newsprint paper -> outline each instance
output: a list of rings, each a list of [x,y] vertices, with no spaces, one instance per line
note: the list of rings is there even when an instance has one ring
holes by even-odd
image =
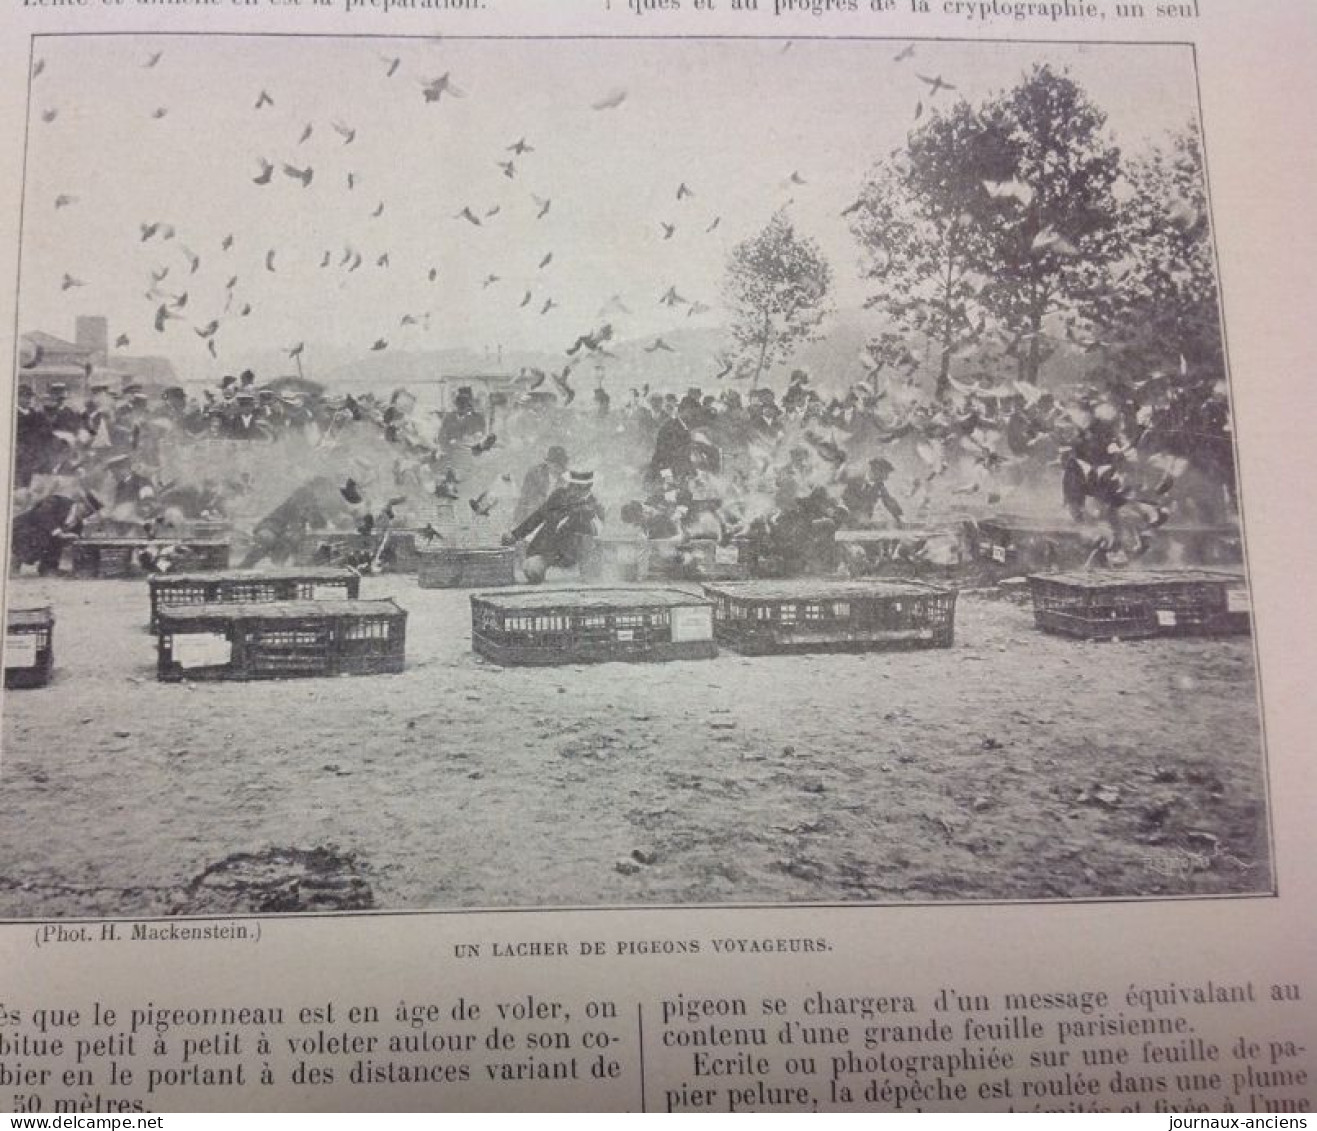
[[[0,1109],[21,1113],[288,1109],[1216,1112],[1291,1126],[1317,1099],[1313,597],[1313,9],[1303,1],[1147,0],[5,0],[0,48],[0,325],[9,517],[0,815]]]

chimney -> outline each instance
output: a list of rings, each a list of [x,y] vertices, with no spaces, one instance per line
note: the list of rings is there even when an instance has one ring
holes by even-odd
[[[94,366],[103,367],[107,364],[108,354],[108,322],[105,316],[78,316],[75,325],[75,338],[77,346],[91,352],[91,362]]]

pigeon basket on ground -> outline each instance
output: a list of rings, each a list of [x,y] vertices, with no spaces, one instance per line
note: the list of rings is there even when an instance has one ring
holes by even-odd
[[[749,578],[749,556],[744,539],[735,539],[728,544],[719,544],[710,540],[701,544],[705,556],[701,566],[705,578],[711,580],[743,580]]]
[[[1194,636],[1245,633],[1251,630],[1250,598],[1242,574],[1225,571],[1188,569],[1180,570],[1092,570],[1029,577],[1036,624],[1045,631],[1088,639],[1125,639],[1167,636]]]
[[[235,571],[154,575],[149,579],[151,628],[155,630],[161,612],[172,608],[209,604],[248,604],[297,601],[354,600],[359,596],[360,576],[352,570],[335,568],[319,569],[306,568],[263,571]]]
[[[302,567],[313,566],[338,566],[350,560],[354,561],[372,558],[377,548],[377,543],[374,538],[352,531],[321,531],[306,534],[302,538],[294,558],[295,564]]]
[[[680,560],[684,576],[699,580],[720,581],[744,580],[750,576],[742,545],[735,541],[727,545],[720,545],[714,538],[688,540],[680,549]]]
[[[381,554],[381,562],[390,572],[411,574],[416,573],[419,567],[418,538],[417,532],[409,529],[395,529],[388,532],[386,543]]]
[[[191,570],[226,570],[230,563],[230,543],[226,540],[202,539],[167,539],[155,540],[123,538],[83,537],[72,546],[72,564],[75,575],[81,578],[114,579],[139,578],[150,572],[141,559],[144,555],[152,559],[168,551],[176,567],[182,565]]]
[[[90,516],[86,521],[83,528],[83,538],[88,539],[129,539],[143,536],[144,524],[140,519],[115,519],[101,512]]]
[[[705,584],[704,591],[714,602],[715,631],[718,642],[746,655],[798,652],[855,651],[949,647],[953,643],[956,591],[913,580],[831,580],[799,579]]]
[[[1243,562],[1242,534],[1238,524],[1199,524],[1177,523],[1163,526],[1152,533],[1148,551],[1140,563],[1147,566],[1237,566]]]
[[[503,594],[475,594],[471,596],[473,649],[479,654],[499,664],[543,665],[625,661],[659,661],[713,658],[717,654],[710,603],[698,595],[673,589],[603,588],[595,589],[541,589]]]
[[[190,519],[184,521],[183,526],[184,536],[190,539],[209,540],[228,540],[232,537],[233,524],[226,520]]]
[[[509,586],[515,583],[515,571],[517,552],[515,547],[476,548],[472,547],[440,547],[433,549],[423,550],[418,553],[418,583],[421,588],[463,588]]]
[[[791,556],[783,554],[781,546],[761,532],[754,532],[735,539],[739,560],[745,576],[754,579],[783,579],[804,576],[827,575],[834,567],[833,556],[834,550],[830,539],[825,545],[822,539],[806,548],[802,554]]]
[[[840,530],[834,535],[838,565],[851,576],[926,576],[951,577],[963,568],[966,556],[959,531],[950,527],[925,528],[873,529]]]
[[[1009,516],[1000,516],[979,521],[976,542],[977,558],[990,570],[999,575],[1027,573],[1033,571],[1073,569],[1084,565],[1093,547],[1110,530],[1073,525],[1061,525],[1039,520]]]
[[[255,680],[315,676],[364,675],[402,672],[405,664],[406,611],[390,600],[327,600],[225,605],[217,604],[161,609],[157,630],[159,680],[170,682],[189,680]]]
[[[8,610],[4,655],[6,688],[35,688],[48,685],[53,670],[54,656],[53,644],[54,618],[51,608],[47,607]]]
[[[720,545],[714,538],[680,541],[675,539],[652,542],[647,571],[644,576],[653,579],[698,581],[737,580],[748,578],[748,557],[739,543]]]
[[[654,550],[650,540],[641,538],[602,537],[586,535],[581,538],[579,554],[580,576],[586,581],[635,582],[649,577]]]

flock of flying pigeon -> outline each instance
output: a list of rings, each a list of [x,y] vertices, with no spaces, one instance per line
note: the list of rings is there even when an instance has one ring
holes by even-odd
[[[225,327],[231,320],[250,318],[269,293],[269,283],[279,276],[285,253],[278,245],[258,250],[256,280],[226,261],[236,243],[234,234],[225,235],[214,248],[198,250],[167,220],[150,220],[138,224],[137,239],[160,253],[142,294],[149,305],[147,323],[160,335],[177,335],[188,329],[211,357],[218,360]],[[308,121],[285,141],[283,153],[257,154],[255,169],[242,175],[259,193],[302,192],[328,184],[331,192],[356,193],[361,178],[340,159],[319,166],[308,143],[319,135],[318,145],[332,144],[349,163],[359,128],[337,117],[326,122]],[[516,192],[489,203],[463,202],[450,219],[473,237],[499,224],[505,208],[522,210],[539,222],[553,209],[553,196],[519,188],[524,178],[533,181],[537,144],[520,136],[489,154],[490,164]],[[544,248],[528,259],[522,270],[490,271],[478,283],[485,301],[505,301],[512,316],[548,317],[561,306],[553,291],[554,249]],[[723,215],[703,207],[699,192],[683,179],[670,190],[670,206],[652,220],[655,240],[667,243],[690,231],[707,238],[719,229]],[[361,270],[391,270],[390,251],[367,253],[351,237],[336,248],[324,248],[317,267],[328,275],[344,277]],[[414,79],[419,105],[437,111],[469,96],[450,71],[433,78]],[[611,321],[577,336],[566,352],[570,358],[582,350],[595,357],[614,357],[606,345],[614,338]],[[368,348],[374,353],[389,349],[392,338],[409,329],[430,327],[430,312],[406,313],[393,326],[382,327]],[[702,316],[714,307],[685,295],[672,283],[656,299],[672,314],[683,307],[687,318]],[[628,103],[629,91],[617,87],[590,103],[592,113],[620,113]],[[250,114],[256,118],[275,109],[282,98],[277,86],[251,92]],[[215,290],[201,285],[203,267],[225,279],[221,299],[205,309],[199,296]],[[402,56],[381,56],[379,73],[386,82],[405,84]],[[994,196],[1012,196],[1027,205],[1031,190],[1016,181],[984,185]],[[939,75],[916,74],[930,100],[957,88]],[[380,218],[391,205],[378,197],[372,205],[362,204],[363,244],[369,236],[369,221]],[[619,293],[600,308],[600,319],[631,313]],[[417,282],[418,293],[441,279],[440,267],[430,264]],[[1061,237],[1047,231],[1040,235],[1058,255],[1074,253]],[[642,348],[646,354],[677,352],[661,335]],[[809,183],[799,171],[793,171],[780,184],[788,193]],[[83,278],[64,272],[59,286],[65,292],[88,285]],[[80,197],[64,191],[53,200],[56,211],[76,206]],[[573,362],[553,378],[570,403],[572,393],[566,380]],[[153,71],[165,57],[165,50],[154,50],[139,65]],[[718,355],[719,377],[741,373],[724,355]],[[892,60],[899,66],[915,56],[914,43],[906,45]],[[51,105],[39,111],[43,123],[55,123],[60,109]],[[45,71],[45,60],[36,60],[31,71],[34,81]],[[168,106],[158,106],[149,116],[157,121],[169,114]],[[300,359],[302,343],[284,349],[289,358]],[[914,108],[916,121],[925,113],[922,97]],[[118,336],[117,348],[129,346],[128,335]]]

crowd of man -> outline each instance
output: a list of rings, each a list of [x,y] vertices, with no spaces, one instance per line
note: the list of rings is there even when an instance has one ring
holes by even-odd
[[[309,532],[346,530],[382,547],[391,529],[407,526],[433,539],[460,537],[439,516],[452,515],[526,545],[529,580],[575,564],[582,535],[607,531],[676,544],[752,539],[782,573],[807,573],[823,567],[817,551],[840,528],[907,524],[952,510],[983,513],[1037,500],[1078,522],[1097,524],[1101,552],[1135,557],[1173,509],[1172,490],[1187,465],[1151,448],[1140,422],[1089,388],[1063,401],[1048,391],[1015,383],[999,389],[959,388],[939,401],[908,384],[860,384],[826,393],[798,370],[780,394],[766,387],[595,396],[587,410],[526,392],[483,402],[465,386],[445,411],[421,409],[411,392],[336,394],[264,385],[249,370],[195,394],[179,386],[158,390],[94,383],[81,404],[55,384],[43,404],[26,386],[18,390],[13,565],[57,570],[62,548],[92,524],[157,537],[199,520],[232,520],[248,565],[289,560]],[[380,554],[357,547],[358,561],[379,562]]]

